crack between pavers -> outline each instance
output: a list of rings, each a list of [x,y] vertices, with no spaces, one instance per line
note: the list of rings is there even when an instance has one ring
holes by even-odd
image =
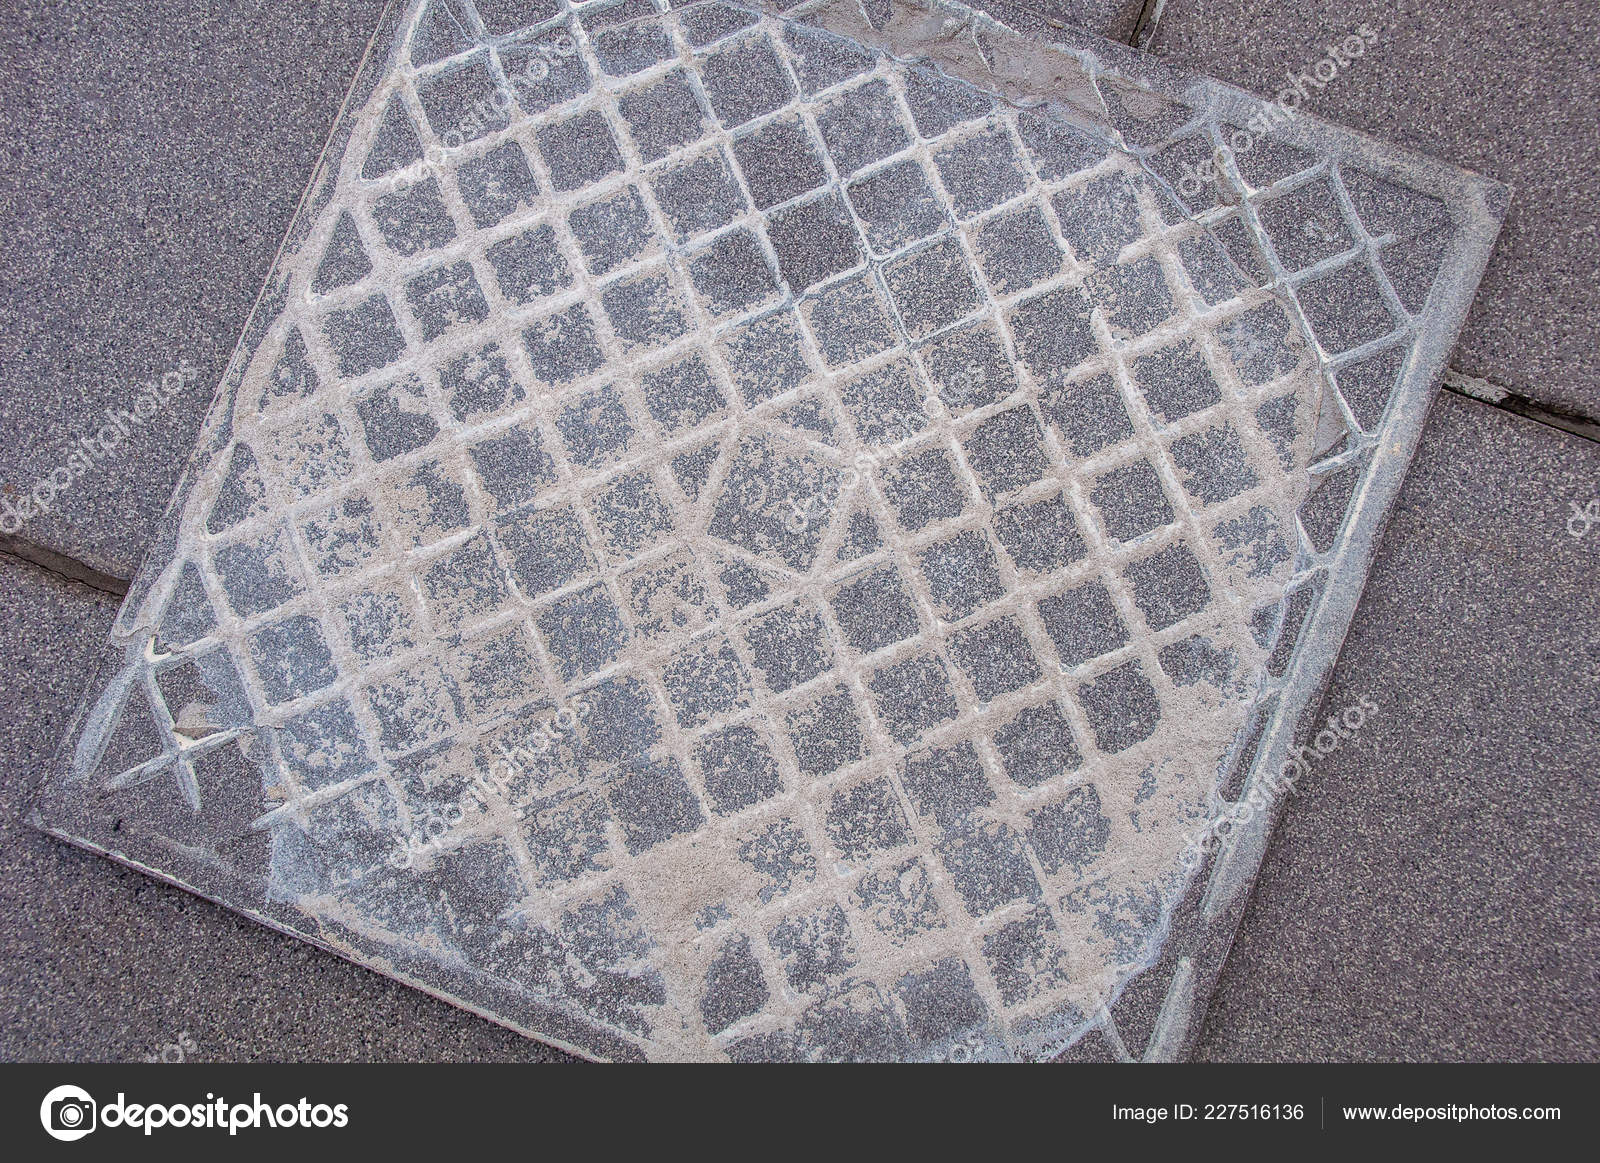
[[[10,537],[0,537],[0,556],[16,559],[65,579],[119,598],[125,597],[130,585],[129,581],[102,572],[76,559],[26,540]]]
[[[1523,418],[1595,442],[1600,442],[1600,422],[1579,413],[1552,407],[1487,380],[1450,368],[1442,378],[1442,389]]]
[[[1166,0],[1145,0],[1140,11],[1128,40],[1129,45],[1137,49],[1148,51],[1156,33],[1158,23],[1163,13]]]

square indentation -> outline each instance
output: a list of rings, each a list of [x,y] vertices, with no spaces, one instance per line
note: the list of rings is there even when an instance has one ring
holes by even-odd
[[[1012,617],[1006,616],[976,627],[960,631],[952,637],[949,648],[952,658],[972,684],[980,702],[986,703],[1000,695],[1022,689],[1041,679],[1042,673],[1020,624]]]
[[[669,757],[661,760],[643,762],[624,770],[610,785],[608,796],[615,817],[622,830],[625,845],[630,855],[637,855],[676,836],[692,832],[704,822],[703,812],[676,759]]]
[[[920,164],[913,158],[890,165],[852,182],[848,188],[849,201],[866,226],[868,243],[876,253],[887,254],[938,232],[949,223],[944,209]]]
[[[994,794],[973,743],[965,742],[953,747],[940,747],[922,751],[907,757],[901,770],[901,779],[907,795],[920,815],[932,818],[941,828],[953,828],[967,820],[974,811],[993,802]]]
[[[454,683],[431,658],[414,663],[401,672],[372,684],[368,691],[368,701],[379,723],[381,742],[386,753],[392,756],[406,753],[446,737],[459,725],[459,696]]]
[[[1179,438],[1172,443],[1170,452],[1181,473],[1185,489],[1197,503],[1206,504],[1221,502],[1255,487],[1260,481],[1251,464],[1238,432],[1231,423],[1226,423]]]
[[[1014,491],[1043,478],[1050,468],[1050,460],[1044,448],[1042,429],[1031,408],[1025,405],[999,413],[978,425],[966,439],[963,445],[967,460],[985,492],[992,499]]]
[[[413,314],[421,326],[424,340],[430,341],[459,325],[480,323],[488,317],[489,308],[468,261],[462,261],[448,266],[436,268],[410,281],[407,285],[407,299]]]
[[[927,420],[922,408],[920,389],[907,360],[900,359],[853,379],[839,389],[841,399],[862,442],[869,445],[893,445],[905,440],[927,426]]]
[[[920,554],[920,568],[927,583],[936,609],[943,618],[955,622],[971,614],[982,605],[998,600],[1005,592],[995,554],[982,530],[964,530],[947,540],[929,547]]]
[[[456,237],[455,225],[443,200],[437,180],[431,178],[380,198],[372,206],[372,218],[387,245],[400,255],[409,256],[447,244]]]
[[[958,329],[931,341],[922,348],[921,355],[931,381],[945,405],[958,413],[996,403],[1015,392],[1018,386],[1014,371],[998,334],[992,324],[985,321]]]
[[[824,142],[840,174],[846,176],[865,166],[906,148],[910,143],[896,100],[883,80],[873,80],[828,99],[816,113],[817,123]]]
[[[896,338],[887,306],[871,274],[867,273],[822,288],[802,300],[802,310],[820,349],[823,358],[830,367],[845,366],[877,355],[895,345]]]
[[[1094,273],[1085,281],[1085,288],[1102,314],[1114,338],[1133,339],[1155,330],[1172,317],[1175,311],[1174,301],[1160,264],[1152,257],[1145,257],[1127,264],[1111,266]]]
[[[575,463],[588,467],[598,467],[624,457],[633,445],[635,430],[618,389],[613,385],[606,385],[582,394],[564,404],[556,416],[556,426],[568,455]]]
[[[1290,272],[1302,270],[1350,249],[1355,244],[1329,179],[1321,178],[1281,195],[1259,200],[1256,206],[1258,216],[1282,265]]]
[[[1187,543],[1178,541],[1137,562],[1130,563],[1124,571],[1133,588],[1135,602],[1153,630],[1161,630],[1203,610],[1210,601],[1211,591],[1202,565]]]
[[[522,387],[515,379],[499,346],[491,343],[483,348],[465,353],[446,362],[440,369],[439,381],[441,390],[445,393],[452,415],[459,421],[479,420],[521,402],[527,397]]]
[[[954,203],[957,213],[964,218],[980,213],[1021,194],[1028,184],[1014,142],[1004,125],[993,125],[964,140],[934,152],[934,160],[944,185]]]
[[[781,776],[768,744],[756,730],[746,725],[735,725],[706,735],[696,744],[695,755],[705,792],[713,810],[720,815],[731,814],[770,798],[782,790]]]
[[[594,320],[585,306],[580,303],[558,313],[536,321],[523,331],[523,341],[537,384],[546,387],[558,387],[592,375],[604,365],[606,357],[598,342]]]
[[[795,22],[784,25],[784,40],[797,59],[795,67],[803,91],[812,94],[871,69],[878,55],[875,51],[846,38]]]
[[[305,615],[296,615],[257,630],[248,638],[249,652],[268,700],[276,705],[312,694],[336,681],[338,673],[318,619]]]
[[[617,660],[629,636],[614,602],[603,585],[596,583],[583,590],[558,600],[539,615],[537,622],[549,653],[563,680],[569,682],[583,675],[593,673]]]
[[[734,128],[760,115],[774,111],[788,102],[794,94],[793,83],[766,36],[756,36],[705,56],[701,65],[702,81],[714,111],[725,127]]]
[[[1056,428],[1062,439],[1076,456],[1087,457],[1133,437],[1134,431],[1121,393],[1110,374],[1103,374],[1078,383],[1049,388],[1040,396],[1040,408],[1047,421]]]
[[[407,345],[386,297],[380,293],[353,307],[330,311],[324,320],[323,333],[336,358],[339,374],[347,378],[353,378],[389,365],[399,359]]]
[[[430,461],[389,479],[382,487],[387,491],[394,530],[403,546],[416,547],[425,546],[466,528],[471,522],[471,514],[466,502],[465,487],[458,478],[456,466],[439,461]]]
[[[643,70],[673,54],[672,41],[649,0],[624,0],[611,6],[593,6],[580,9],[580,19],[601,68],[611,77],[624,77]]]
[[[605,118],[597,111],[591,110],[542,128],[537,133],[539,149],[549,169],[553,186],[559,191],[578,190],[624,168],[621,153]]]
[[[494,529],[495,539],[505,551],[511,564],[512,573],[523,593],[529,597],[536,597],[573,584],[597,566],[581,523],[573,506],[567,505],[559,508],[523,511],[497,522]]]
[[[437,630],[447,632],[458,630],[463,624],[489,616],[498,611],[510,597],[509,587],[488,538],[479,534],[427,567],[420,580],[427,607]]]
[[[802,992],[820,987],[855,968],[858,955],[845,913],[839,905],[833,903],[816,912],[803,914],[783,921],[768,934],[768,940],[791,985]]]
[[[825,626],[816,607],[809,600],[797,599],[744,623],[743,634],[757,668],[770,690],[780,693],[811,680],[831,667],[834,661]]]
[[[776,253],[782,276],[796,294],[820,282],[858,266],[863,258],[860,242],[842,198],[837,193],[829,193],[814,200],[785,208],[774,213],[767,222],[767,234]]]
[[[825,775],[865,757],[865,744],[852,693],[842,685],[787,713],[786,723],[799,770],[805,775],[816,776]]]
[[[1133,378],[1156,419],[1163,423],[1170,423],[1215,405],[1221,401],[1221,391],[1199,347],[1191,340],[1185,340],[1136,359],[1131,366]]]
[[[224,547],[211,557],[227,594],[227,602],[242,617],[265,613],[306,591],[294,562],[294,553],[284,529],[279,528],[269,533]]]
[[[1009,1006],[1017,1005],[1066,985],[1070,979],[1070,965],[1054,922],[1045,910],[1034,910],[1021,919],[1007,923],[983,939],[983,954],[1004,1003]]]
[[[1175,518],[1155,468],[1148,460],[1139,460],[1107,473],[1096,480],[1090,494],[1108,534],[1119,541],[1131,541],[1173,522]]]
[[[689,550],[680,550],[638,566],[622,576],[619,582],[637,635],[644,640],[658,640],[679,632],[696,630],[708,625],[716,611],[699,568]]]
[[[996,513],[994,526],[996,535],[1018,570],[1047,574],[1083,559],[1087,554],[1087,545],[1078,527],[1070,504],[1061,493],[1041,499],[1016,505]]]
[[[649,212],[637,187],[631,185],[606,199],[575,208],[568,216],[568,224],[584,257],[584,261],[591,274],[603,275],[645,257],[658,249],[657,238]]]
[[[958,706],[942,661],[935,655],[918,655],[883,667],[874,672],[867,684],[873,695],[878,716],[891,736],[900,744],[909,744],[931,729],[956,717]]]
[[[1022,837],[1007,824],[988,822],[972,824],[962,820],[959,826],[950,827],[939,846],[939,854],[966,909],[974,916],[982,916],[1013,902],[1039,899],[1038,881],[1028,861]]]
[[[1041,622],[1054,643],[1063,666],[1074,667],[1119,649],[1129,641],[1129,635],[1108,589],[1101,582],[1093,582],[1073,590],[1042,599],[1038,605]]]
[[[494,244],[485,254],[493,269],[502,295],[512,303],[528,304],[570,286],[572,282],[571,271],[559,248],[553,228],[546,224]],[[464,262],[456,265],[467,268],[470,278],[470,265]]]
[[[907,531],[916,532],[935,522],[959,516],[966,507],[966,492],[960,481],[950,454],[942,448],[936,447],[896,459],[881,470],[882,488],[900,523]]]
[[[898,799],[889,781],[881,776],[835,793],[827,809],[824,824],[830,842],[841,857],[847,860],[865,859],[911,842],[913,837]]]
[[[1030,840],[1045,872],[1054,876],[1066,868],[1077,874],[1084,872],[1093,861],[1103,854],[1110,835],[1110,822],[1103,814],[1100,796],[1093,784],[1085,784],[1071,789],[1062,800],[1031,812]]]
[[[1043,383],[1056,382],[1073,368],[1099,352],[1091,323],[1091,304],[1079,288],[1060,287],[1022,302],[1010,312],[1009,321],[1020,359],[1036,379]]]
[[[1022,787],[1037,787],[1082,765],[1082,756],[1077,746],[1069,720],[1056,703],[1048,702],[1025,709],[994,734],[994,742],[1007,776]]]
[[[731,330],[721,342],[720,349],[740,394],[749,406],[800,387],[811,376],[811,369],[801,345],[798,328],[790,311],[776,311]]]
[[[680,70],[674,70],[655,83],[622,94],[617,103],[630,135],[646,162],[658,160],[673,151],[698,141],[705,134],[706,118],[698,97],[685,74]]]
[[[345,636],[354,654],[363,662],[369,663],[396,655],[418,646],[420,638],[414,599],[407,588],[389,587],[353,595],[340,604],[338,612],[345,629]]]
[[[1356,261],[1296,288],[1297,297],[1317,342],[1327,353],[1336,354],[1355,349],[1384,337],[1395,329],[1396,323],[1378,283],[1365,263]]]
[[[746,204],[724,152],[719,149],[655,173],[650,187],[677,240],[683,242],[695,236],[727,225],[746,210]]]
[[[933,890],[933,881],[922,859],[914,859],[899,866],[863,876],[852,892],[852,903],[878,931],[898,945],[925,933],[943,929],[946,923]]]
[[[503,69],[511,80],[515,98],[519,107],[528,114],[536,114],[572,99],[588,89],[590,82],[588,70],[568,27],[563,24],[550,29],[538,36],[500,47],[498,51]],[[525,17],[519,21],[519,28],[532,22]]]
[[[684,432],[706,423],[724,410],[726,402],[702,356],[696,353],[641,376],[641,385],[647,406],[656,422],[672,435]]]
[[[520,209],[531,208],[538,197],[539,187],[521,147],[516,142],[505,142],[481,157],[463,161],[455,173],[456,185],[477,227],[482,230],[495,226]]]
[[[811,132],[797,116],[776,119],[734,140],[732,150],[756,207],[765,210],[827,184],[828,179]]]
[[[914,338],[922,338],[959,320],[976,309],[980,301],[978,289],[959,245],[954,238],[946,238],[892,261],[884,267],[884,276],[907,332]]]
[[[1064,256],[1039,205],[1031,204],[1007,212],[983,224],[975,234],[974,248],[985,276],[996,291],[1002,295],[1016,293],[1057,276],[1064,267]]]
[[[301,527],[313,565],[322,576],[330,577],[363,568],[375,562],[382,545],[379,520],[376,509],[369,497],[360,493],[347,496],[306,519]]]
[[[689,328],[682,297],[664,268],[659,266],[616,279],[601,290],[601,301],[618,340],[630,351],[642,351],[662,346],[686,334]]]
[[[748,229],[739,228],[721,235],[689,258],[689,271],[691,280],[703,306],[711,315],[718,316],[747,312],[775,297],[778,291],[778,282],[756,235]]]
[[[750,704],[749,683],[743,665],[727,641],[719,637],[690,645],[681,650],[662,672],[662,680],[680,725],[692,729]]]
[[[1086,714],[1100,750],[1109,754],[1118,753],[1150,737],[1160,721],[1160,704],[1154,689],[1137,661],[1129,661],[1079,688],[1078,699]]]
[[[830,595],[829,603],[848,644],[865,655],[917,634],[917,607],[895,567],[886,564],[838,586]]]
[[[609,483],[605,488],[589,497],[588,506],[599,531],[604,551],[615,561],[622,561],[637,555],[663,540],[673,530],[673,515],[649,474],[641,471],[627,474]]]
[[[1124,246],[1136,240],[1141,234],[1136,184],[1119,172],[1055,195],[1053,204],[1065,238],[1077,256],[1098,267],[1114,263]]]

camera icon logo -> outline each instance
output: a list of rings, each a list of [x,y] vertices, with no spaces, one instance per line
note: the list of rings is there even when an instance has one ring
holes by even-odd
[[[63,1085],[50,1090],[41,1104],[40,1115],[44,1130],[54,1138],[63,1141],[75,1141],[94,1131],[97,1125],[97,1103],[87,1092],[77,1086]]]

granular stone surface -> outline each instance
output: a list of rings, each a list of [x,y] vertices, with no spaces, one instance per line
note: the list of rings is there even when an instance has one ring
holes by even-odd
[[[1381,520],[1504,205],[1498,187],[1299,118],[1247,151],[1237,139],[1260,103],[1213,83],[1150,73],[1144,60],[1092,38],[1046,47],[954,5],[810,3],[780,15],[722,3],[433,1],[394,5],[225,380],[160,542],[121,612],[109,660],[37,809],[35,822],[517,1028],[597,1058],[1034,1059],[1068,1053],[1172,1056],[1191,1034],[1195,976],[1221,964],[1230,902],[1253,872],[1269,811],[1221,858],[1193,861],[1191,835],[1282,763],[1342,636]],[[1194,194],[1193,162],[1214,156],[1221,176]],[[1147,1022],[1126,1008],[1142,989],[1161,1016]],[[1208,883],[1202,928],[1181,919]]]

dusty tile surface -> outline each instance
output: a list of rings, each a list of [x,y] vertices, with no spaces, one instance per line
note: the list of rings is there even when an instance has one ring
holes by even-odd
[[[1234,90],[1162,73],[1107,44],[1048,49],[957,9],[820,4],[783,18],[728,6],[494,4],[396,5],[238,353],[156,553],[121,613],[102,681],[36,817],[43,825],[545,1039],[599,1058],[1037,1058],[1105,1043],[1118,1053],[1181,1053],[1271,818],[1199,870],[1186,858],[1194,829],[1284,761],[1350,616],[1375,536],[1503,207],[1499,188],[1306,121],[1280,127],[1264,164],[1191,190],[1178,171],[1263,112]],[[1141,1038],[1111,1019],[1131,981],[1168,999]]]

